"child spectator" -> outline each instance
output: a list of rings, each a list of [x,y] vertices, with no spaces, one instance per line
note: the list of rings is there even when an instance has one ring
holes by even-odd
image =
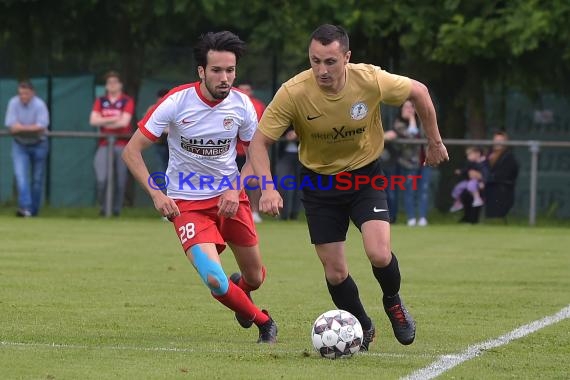
[[[484,203],[480,193],[488,176],[489,171],[487,162],[482,150],[477,147],[470,146],[465,149],[467,161],[463,169],[456,169],[455,174],[460,176],[462,179],[453,189],[451,194],[454,202],[450,210],[452,213],[463,209],[463,205],[461,201],[461,194],[466,190],[470,192],[473,198],[472,207],[481,207]]]

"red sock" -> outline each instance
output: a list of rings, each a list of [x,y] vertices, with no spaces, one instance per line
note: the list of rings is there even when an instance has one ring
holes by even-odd
[[[212,294],[214,298],[227,307],[237,313],[248,318],[248,319],[253,321],[257,326],[265,323],[269,320],[268,316],[255,306],[251,300],[247,296],[242,289],[229,280],[229,287],[226,294],[220,296]]]
[[[243,276],[241,276],[239,281],[237,285],[245,292],[248,293],[259,288],[260,287],[254,287],[250,285],[246,282],[245,281]],[[263,265],[262,268],[262,279],[261,283],[263,283],[265,279],[266,275],[266,269]]]

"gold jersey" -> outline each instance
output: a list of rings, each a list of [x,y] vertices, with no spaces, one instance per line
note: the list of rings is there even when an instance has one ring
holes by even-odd
[[[318,85],[311,69],[302,72],[283,84],[264,113],[258,127],[263,134],[274,140],[278,140],[289,126],[293,126],[299,140],[299,159],[304,166],[318,173],[329,175],[360,168],[379,158],[384,146],[384,136],[380,112],[380,102],[399,106],[409,97],[411,89],[411,80],[407,77],[391,74],[374,65],[349,63],[346,67],[346,84],[338,94],[328,94],[322,91]]]

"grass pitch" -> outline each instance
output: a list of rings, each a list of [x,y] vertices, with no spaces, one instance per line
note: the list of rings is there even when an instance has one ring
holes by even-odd
[[[266,222],[258,226],[268,277],[262,288],[253,295],[257,304],[269,309],[279,326],[279,342],[276,346],[256,345],[257,329],[241,330],[229,311],[213,300],[182,253],[172,225],[157,218],[79,219],[58,217],[25,220],[0,215],[0,379],[144,379],[175,378],[240,379],[263,378],[273,379],[400,378],[435,361],[440,355],[458,353],[471,345],[499,336],[529,322],[557,312],[570,303],[570,234],[568,228],[532,228],[516,226],[476,226],[436,225],[413,229],[396,225],[392,230],[392,245],[399,258],[403,280],[401,293],[418,326],[416,342],[407,348],[397,343],[381,307],[379,286],[373,278],[357,230],[351,229],[346,247],[349,264],[367,310],[376,323],[378,335],[370,353],[343,360],[324,360],[312,349],[309,332],[314,319],[324,311],[334,308],[325,286],[321,267],[310,243],[304,222]],[[570,320],[566,320],[479,356],[443,374],[442,378],[567,378],[570,371]],[[228,275],[237,267],[229,250],[221,256]]]

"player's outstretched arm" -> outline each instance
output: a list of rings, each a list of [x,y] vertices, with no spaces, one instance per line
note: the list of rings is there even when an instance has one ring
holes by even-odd
[[[255,174],[258,178],[265,178],[268,183],[272,177],[270,169],[270,163],[268,150],[275,141],[267,137],[261,131],[257,130],[254,135],[248,149],[248,155]],[[275,216],[279,215],[279,210],[283,208],[283,200],[277,190],[272,185],[267,185],[264,189],[262,185],[261,190],[262,194],[260,199],[259,210],[270,215]]]
[[[434,106],[428,90],[426,86],[420,82],[412,80],[412,86],[410,96],[411,101],[413,102],[417,113],[421,120],[428,141],[428,145],[426,151],[426,155],[425,164],[431,166],[436,166],[445,161],[449,161],[449,157],[446,148],[443,143],[438,128],[436,114]]]
[[[153,142],[137,130],[131,138],[125,147],[122,154],[122,158],[135,178],[151,197],[158,212],[162,215],[168,217],[178,216],[180,214],[177,205],[172,199],[168,197],[160,190],[159,186],[151,187],[152,179],[142,156],[142,151],[151,146]]]

